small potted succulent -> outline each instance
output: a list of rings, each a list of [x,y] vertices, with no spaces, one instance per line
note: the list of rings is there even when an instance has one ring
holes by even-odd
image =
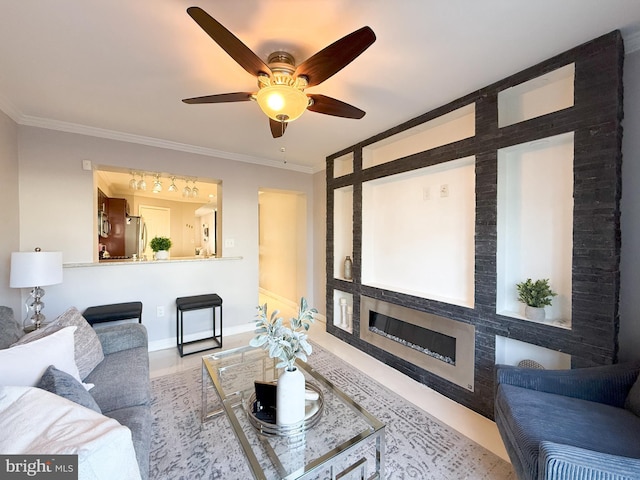
[[[157,236],[150,240],[150,248],[153,250],[156,260],[165,260],[169,258],[168,250],[172,247],[172,241],[167,237],[157,237]]]
[[[526,281],[516,284],[518,295],[518,300],[525,304],[525,317],[531,320],[538,321],[544,321],[545,317],[545,312],[544,307],[552,305],[552,298],[558,294],[553,292],[549,284],[549,279],[539,279],[534,282],[529,277]]]

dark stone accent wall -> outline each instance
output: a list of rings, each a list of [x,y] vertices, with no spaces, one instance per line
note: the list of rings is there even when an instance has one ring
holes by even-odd
[[[624,51],[620,32],[614,31],[511,76],[332,155],[327,158],[327,331],[450,398],[488,417],[493,418],[495,354],[496,335],[507,337],[570,354],[573,368],[609,364],[617,362],[619,319],[618,315],[620,244],[620,224],[622,109],[622,71]],[[362,182],[445,162],[471,155],[476,157],[475,291],[475,308],[468,308],[361,285],[360,272],[362,245]],[[574,131],[574,190],[572,292],[572,326],[570,330],[521,320],[496,314],[497,183],[498,149]],[[474,393],[461,388],[359,339],[361,294],[472,324],[476,329]],[[362,170],[362,151],[364,147],[455,110],[475,102],[476,124],[474,137],[432,149]],[[498,128],[498,92],[571,63],[575,63],[574,106],[569,108],[502,128]],[[353,283],[334,278],[333,265],[333,190],[346,186],[354,186],[353,237]],[[353,335],[334,326],[333,296],[335,289],[353,294]],[[333,179],[333,160],[351,152],[354,159],[353,173]]]

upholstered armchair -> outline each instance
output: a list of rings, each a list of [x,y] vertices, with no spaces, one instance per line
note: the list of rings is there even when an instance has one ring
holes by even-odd
[[[539,370],[497,365],[495,420],[519,480],[549,479],[622,480],[640,480],[640,363],[567,370]]]

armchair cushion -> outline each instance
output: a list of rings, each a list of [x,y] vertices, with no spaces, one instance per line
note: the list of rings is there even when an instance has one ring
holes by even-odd
[[[528,389],[577,398],[623,408],[630,391],[640,373],[640,363],[630,363],[566,370],[548,370],[526,369],[498,364],[497,375],[497,384],[508,384]]]
[[[539,478],[545,479],[562,480],[588,479],[609,480],[634,480],[639,477],[640,469],[640,459],[623,457],[606,454],[594,454],[594,452],[576,447],[548,442],[542,442],[540,449],[539,467],[540,473]]]

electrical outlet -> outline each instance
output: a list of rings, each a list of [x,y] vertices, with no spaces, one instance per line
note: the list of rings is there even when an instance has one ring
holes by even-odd
[[[430,200],[430,187],[426,186],[428,187],[423,187],[423,200],[426,201]]]
[[[449,188],[448,184],[441,184],[440,187],[440,197],[448,197],[449,195]]]
[[[157,306],[157,317],[164,317],[165,314],[165,310],[164,306]]]
[[[229,239],[225,239],[225,241],[224,246],[227,248],[232,248],[235,246],[235,242],[234,239],[230,238]]]

